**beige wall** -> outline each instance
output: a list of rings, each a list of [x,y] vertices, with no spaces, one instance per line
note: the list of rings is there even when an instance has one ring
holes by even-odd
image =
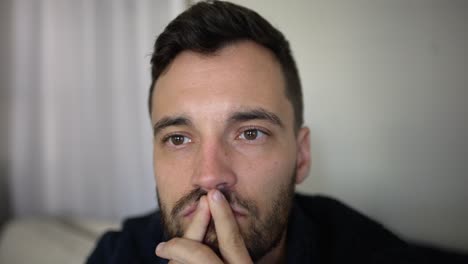
[[[313,167],[309,179],[298,189],[304,192],[329,194],[342,200],[383,223],[405,238],[424,241],[438,245],[468,250],[468,60],[467,1],[428,1],[424,0],[368,1],[361,0],[345,1],[314,0],[310,1],[235,0],[235,2],[252,8],[268,19],[283,32],[290,41],[301,73],[304,92],[306,123],[312,130]]]

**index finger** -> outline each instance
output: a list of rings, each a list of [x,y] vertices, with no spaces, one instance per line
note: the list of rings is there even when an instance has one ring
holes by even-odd
[[[229,263],[252,263],[252,261],[246,247],[237,222],[229,204],[221,192],[217,190],[209,192],[209,205],[211,213],[215,226],[220,251],[225,260]]]
[[[201,242],[204,238],[206,231],[208,225],[210,220],[210,212],[206,196],[202,196],[199,201],[199,203],[191,222],[186,231],[183,237],[189,239]]]

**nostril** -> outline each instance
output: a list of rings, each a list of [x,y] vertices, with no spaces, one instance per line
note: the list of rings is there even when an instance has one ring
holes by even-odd
[[[216,189],[220,190],[222,192],[228,188],[227,185],[227,183],[221,183],[216,185]]]

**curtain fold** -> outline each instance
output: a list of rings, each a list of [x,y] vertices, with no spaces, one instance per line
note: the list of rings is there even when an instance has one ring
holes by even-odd
[[[21,0],[14,2],[13,74],[12,106],[10,130],[11,137],[10,144],[12,159],[11,177],[13,206],[16,216],[39,215],[60,215],[116,219],[150,210],[156,206],[152,165],[152,136],[146,102],[150,79],[150,68],[149,61],[153,43],[157,35],[174,15],[180,11],[183,1],[121,0],[104,1],[82,0],[41,1]]]

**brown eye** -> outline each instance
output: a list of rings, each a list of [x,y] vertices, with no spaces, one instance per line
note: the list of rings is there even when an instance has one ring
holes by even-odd
[[[269,134],[259,129],[252,128],[244,130],[239,136],[238,139],[245,140],[246,140],[253,143],[253,142],[258,143],[264,140]]]
[[[171,135],[169,139],[172,144],[177,146],[186,143],[190,142],[190,138],[189,140],[187,137],[180,135],[173,135],[172,137]]]
[[[244,132],[243,133],[244,138],[247,140],[255,140],[257,138],[258,134],[258,130],[254,129],[249,129],[251,130],[248,130]]]

